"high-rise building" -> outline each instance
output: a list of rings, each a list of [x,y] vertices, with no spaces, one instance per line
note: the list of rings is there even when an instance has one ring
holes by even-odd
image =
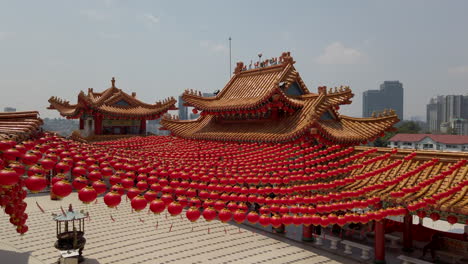
[[[183,100],[182,96],[179,96],[178,101],[178,106],[179,110],[178,111],[178,115],[180,120],[188,120],[188,107],[186,106],[184,106],[185,101]]]
[[[439,96],[432,98],[426,108],[426,115],[429,133],[448,133],[460,135],[467,135],[468,117],[468,95],[447,95],[445,96]]]
[[[4,112],[16,112],[16,108],[12,107],[4,107]]]
[[[368,90],[363,93],[363,117],[371,117],[373,112],[381,112],[387,109],[394,109],[400,120],[403,120],[403,101],[404,96],[402,83],[398,81],[384,81],[384,83],[380,85],[380,90]]]

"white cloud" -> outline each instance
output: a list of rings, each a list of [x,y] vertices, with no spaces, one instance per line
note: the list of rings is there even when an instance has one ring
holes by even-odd
[[[468,74],[468,65],[463,65],[461,66],[455,67],[448,69],[449,73],[454,74]]]
[[[363,63],[366,59],[366,55],[356,49],[350,48],[345,47],[341,42],[334,42],[326,46],[323,54],[316,58],[316,62],[320,64],[356,64]]]
[[[200,47],[207,49],[213,52],[227,52],[228,50],[227,46],[222,44],[216,43],[211,42],[213,41],[206,40],[202,40],[204,41],[200,41]]]
[[[101,12],[94,9],[89,9],[85,10],[81,10],[80,13],[81,14],[85,16],[89,19],[92,20],[96,20],[100,21],[105,20],[109,18],[109,15]]]
[[[145,14],[144,17],[145,18],[150,22],[154,24],[158,24],[160,22],[160,18],[155,16],[151,14]]]

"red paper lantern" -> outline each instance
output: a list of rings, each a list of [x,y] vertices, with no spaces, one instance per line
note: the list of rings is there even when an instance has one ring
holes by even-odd
[[[138,212],[144,209],[147,205],[147,200],[143,197],[144,196],[138,195],[133,198],[132,198],[131,202],[131,206],[134,210]]]
[[[245,221],[246,217],[246,215],[244,211],[240,210],[236,210],[233,214],[233,218],[236,222],[240,224],[241,223]]]
[[[194,221],[198,220],[201,215],[201,214],[198,208],[194,206],[191,206],[186,212],[186,217],[192,222],[196,222]]]
[[[458,222],[458,218],[455,216],[451,215],[447,217],[447,222],[448,222],[452,225]]]
[[[179,215],[182,211],[183,210],[183,206],[177,201],[172,201],[168,206],[168,212],[173,216]]]
[[[52,187],[52,193],[61,198],[68,196],[72,191],[72,185],[68,181],[63,179],[54,183]]]
[[[274,215],[270,218],[270,222],[273,227],[277,228],[281,226],[282,224],[282,217],[281,217],[277,215]]]
[[[154,190],[151,190],[147,191],[144,195],[145,199],[149,202],[150,202],[157,198],[157,192],[153,191]]]
[[[121,201],[121,195],[116,191],[110,191],[112,192],[108,192],[105,196],[104,194],[104,202],[109,208],[113,208],[119,205]]]
[[[226,222],[230,221],[232,217],[232,212],[225,208],[218,212],[218,217],[220,221],[225,223]]]
[[[25,181],[25,184],[28,189],[33,193],[36,193],[46,188],[47,186],[47,181],[44,176],[40,175],[31,175],[33,176],[29,176]]]
[[[417,215],[419,218],[423,218],[427,216],[425,215],[427,215],[425,211],[417,211]]]
[[[211,221],[216,218],[216,212],[213,208],[209,207],[204,209],[203,214],[202,214],[206,221]]]
[[[73,180],[72,184],[75,189],[80,190],[88,185],[88,180],[82,176],[79,176]]]
[[[19,176],[20,176],[15,170],[6,168],[7,169],[4,169],[0,170],[0,186],[11,186],[16,184],[19,180]]]
[[[94,189],[93,187],[87,186],[78,191],[78,196],[79,200],[86,204],[88,204],[94,201],[97,197],[97,193]]]
[[[430,214],[430,218],[434,221],[438,221],[440,219],[440,215],[438,213],[434,212]]]
[[[256,212],[252,211],[247,214],[247,219],[250,223],[254,224],[258,222],[259,221],[259,217],[260,217]]]
[[[93,185],[93,187],[96,191],[98,195],[99,195],[106,192],[107,188],[106,184],[101,180],[100,180],[93,182],[92,187]]]
[[[154,214],[158,214],[164,211],[166,207],[166,206],[165,202],[160,199],[154,199],[150,204],[150,209]]]
[[[270,223],[270,217],[266,214],[262,214],[259,218],[258,220],[259,224],[260,224],[265,227],[269,225],[270,225],[271,221]]]

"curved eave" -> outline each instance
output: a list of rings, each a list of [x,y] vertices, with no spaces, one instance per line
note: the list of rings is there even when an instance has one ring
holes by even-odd
[[[372,140],[380,136],[383,132],[388,131],[393,129],[393,125],[400,121],[396,115],[391,115],[387,116],[374,118],[357,118],[345,116],[340,116],[340,120],[317,120],[317,127],[322,137],[323,137],[333,142],[340,143],[355,143]]]
[[[323,95],[316,100],[307,102],[304,107],[289,116],[285,117],[281,120],[276,121],[268,120],[264,120],[249,122],[215,122],[215,117],[209,115],[203,116],[196,120],[186,121],[168,119],[164,117],[161,122],[164,128],[168,129],[175,135],[183,138],[194,139],[250,142],[254,141],[265,142],[284,142],[296,139],[308,132],[319,115],[315,112],[316,106],[323,99]]]

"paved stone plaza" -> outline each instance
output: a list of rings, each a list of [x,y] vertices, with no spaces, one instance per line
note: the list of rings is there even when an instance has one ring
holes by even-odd
[[[87,206],[79,202],[75,193],[61,201],[51,201],[48,195],[42,195],[31,195],[25,200],[28,204],[27,212],[29,216],[27,223],[29,227],[29,232],[23,236],[18,235],[10,223],[6,214],[0,214],[0,234],[2,238],[0,245],[0,263],[10,264],[33,263],[53,263],[57,261],[59,253],[54,247],[56,227],[51,214],[61,212],[60,205],[66,210],[71,202],[75,208],[89,210],[90,216],[85,225],[85,236],[87,241],[83,254],[87,260],[83,263],[123,263],[127,264],[136,263],[328,263],[354,263],[356,262],[284,238],[243,226],[240,228],[234,225],[224,224],[218,221],[207,222],[200,220],[193,224],[185,218],[166,216],[164,213],[158,217],[144,212],[131,212],[130,204],[124,199],[118,209],[107,209],[100,196],[97,203]],[[36,202],[44,209],[45,213],[41,212]]]

